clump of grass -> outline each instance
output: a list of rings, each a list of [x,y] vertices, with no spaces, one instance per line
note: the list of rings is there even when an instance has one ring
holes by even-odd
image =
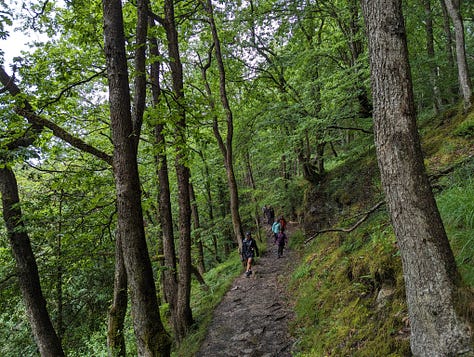
[[[471,112],[459,125],[452,133],[456,136],[460,136],[466,138],[472,138],[474,135],[474,112]]]
[[[466,284],[474,288],[474,237],[471,235],[474,228],[474,179],[470,178],[468,180],[460,181],[454,186],[442,192],[437,199],[439,208],[458,265],[460,271]]]
[[[399,338],[399,333],[403,328],[407,316],[400,259],[391,227],[387,224],[388,217],[383,213],[375,216],[367,226],[349,234],[324,234],[316,240],[307,255],[292,276],[291,286],[295,300],[295,309],[296,317],[291,327],[294,335],[299,337],[296,346],[298,351],[294,356],[322,356],[326,355],[345,356],[354,355],[361,356],[390,355],[401,356],[409,354],[409,343],[406,337]],[[389,303],[380,308],[376,308],[378,290],[387,284],[391,286],[393,292]]]
[[[288,240],[289,248],[294,249],[299,249],[304,246],[304,242],[306,238],[303,231],[301,230],[295,230],[289,237],[289,242]]]

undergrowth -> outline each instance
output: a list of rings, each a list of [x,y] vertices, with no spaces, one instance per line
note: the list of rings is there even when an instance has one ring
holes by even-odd
[[[295,269],[291,279],[291,293],[294,297],[296,317],[291,326],[292,333],[297,339],[294,356],[411,356],[409,341],[409,326],[401,261],[396,241],[387,212],[381,209],[353,231],[323,233],[305,245],[303,239],[297,247],[304,255],[301,264]],[[474,114],[464,115],[453,109],[437,117],[424,117],[421,132],[426,165],[436,191],[438,205],[462,278],[468,287],[474,287],[474,240],[472,233],[474,226],[474,158],[474,145],[472,145]],[[327,195],[338,203],[339,211],[332,223],[332,227],[350,227],[357,212],[362,212],[374,204],[381,193],[379,177],[374,172],[376,160],[373,150],[364,140],[361,145],[368,149],[358,157],[351,156],[344,163],[339,160],[333,171],[328,173]]]
[[[291,289],[296,302],[295,308],[296,318],[292,326],[293,334],[299,338],[295,347],[298,352],[295,356],[401,356],[408,355],[409,343],[404,332],[407,311],[404,299],[403,281],[401,279],[401,267],[393,233],[390,226],[384,224],[386,216],[382,214],[364,229],[348,235],[338,234],[323,235],[311,244],[310,251],[302,263],[295,271],[292,277]],[[387,294],[385,298],[377,298],[382,287]]]
[[[201,286],[194,280],[192,284],[192,295],[191,307],[193,312],[194,324],[186,337],[177,348],[173,351],[172,356],[181,357],[193,356],[199,350],[200,344],[204,338],[212,318],[212,313],[222,299],[224,295],[231,285],[235,277],[241,273],[242,266],[238,255],[235,251],[226,261],[204,274],[204,278],[206,286]]]
[[[471,174],[474,162],[464,165],[461,171],[468,175],[462,178],[455,174],[451,179],[455,181],[452,186],[441,193],[437,200],[439,209],[443,219],[447,233],[450,238],[451,245],[455,255],[458,267],[467,285],[474,287],[474,238],[472,234],[474,230],[474,179]]]

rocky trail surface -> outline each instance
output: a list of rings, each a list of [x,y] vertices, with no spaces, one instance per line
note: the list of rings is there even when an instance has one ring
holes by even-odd
[[[291,301],[287,295],[286,281],[295,265],[296,253],[286,248],[282,258],[277,258],[277,248],[273,243],[273,235],[268,227],[267,237],[268,241],[267,251],[258,258],[252,269],[253,273],[250,277],[246,277],[244,273],[237,278],[216,309],[206,337],[196,357],[232,356],[247,357],[284,357],[291,356],[291,350],[294,342],[288,332],[288,324],[293,316]],[[290,240],[296,225],[289,222],[287,234]]]

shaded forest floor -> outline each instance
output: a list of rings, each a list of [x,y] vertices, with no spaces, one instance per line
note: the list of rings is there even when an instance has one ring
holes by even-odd
[[[291,350],[294,343],[288,331],[288,325],[293,317],[292,301],[287,295],[287,286],[288,278],[296,264],[297,253],[286,248],[282,258],[277,259],[277,247],[273,242],[273,235],[267,226],[267,250],[256,261],[252,269],[253,273],[248,279],[242,269],[242,274],[236,279],[214,312],[205,340],[196,356],[201,357],[213,356],[266,357],[276,356],[281,357],[291,356]],[[289,222],[287,234],[290,240],[293,231],[297,228],[297,224]]]

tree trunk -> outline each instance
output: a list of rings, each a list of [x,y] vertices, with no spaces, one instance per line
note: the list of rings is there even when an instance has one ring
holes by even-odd
[[[442,9],[443,17],[443,28],[445,36],[445,48],[448,64],[449,74],[449,78],[453,78],[453,80],[448,82],[455,82],[456,75],[454,74],[456,71],[453,50],[454,45],[452,35],[450,23],[450,18],[444,0],[440,0],[440,4]],[[451,83],[448,88],[449,88],[448,95],[448,102],[452,104],[456,101],[459,95],[458,90],[458,86],[454,85]]]
[[[0,169],[0,191],[2,196],[3,212],[3,217],[5,221],[8,235],[15,260],[19,284],[22,294],[27,316],[29,320],[34,338],[40,353],[42,357],[53,357],[64,356],[61,343],[54,329],[48,313],[46,303],[41,288],[38,270],[28,234],[23,223],[22,214],[19,204],[19,198],[17,181],[13,171],[6,166]]]
[[[219,75],[220,98],[226,117],[227,127],[226,142],[224,143],[221,136],[216,118],[214,121],[213,130],[224,158],[225,165],[230,196],[230,208],[235,238],[239,246],[240,251],[243,239],[243,231],[239,209],[239,201],[238,188],[234,172],[232,143],[233,139],[233,116],[228,99],[226,89],[226,75],[221,51],[221,47],[214,16],[212,0],[208,0],[203,5],[207,12],[213,40],[216,59]]]
[[[455,0],[444,0],[447,9],[450,17],[453,22],[455,31],[456,53],[460,89],[464,103],[464,108],[467,109],[471,106],[471,100],[472,90],[467,62],[465,46],[464,28],[459,6],[459,1]]]
[[[209,172],[209,167],[202,151],[199,151],[198,153],[202,161],[204,167],[204,171],[205,183],[204,181],[206,195],[208,211],[208,218],[211,223],[214,219],[214,214],[213,201],[211,187],[211,180]]]
[[[190,194],[191,208],[192,221],[193,220],[195,233],[194,242],[197,252],[197,267],[201,276],[206,271],[204,259],[204,252],[203,248],[202,237],[200,233],[201,228],[200,223],[198,207],[196,200],[195,194],[194,187],[192,183],[190,183],[189,190]]]
[[[405,281],[408,309],[411,327],[411,348],[414,356],[450,356],[469,351],[471,337],[468,327],[455,310],[455,299],[459,278],[453,254],[450,247],[424,167],[422,152],[416,125],[416,119],[406,40],[404,21],[402,13],[401,0],[381,0],[377,2],[363,0],[362,4],[367,27],[373,96],[374,100],[374,127],[377,156],[384,190],[391,218],[401,255]]]
[[[128,295],[127,292],[127,279],[122,249],[122,243],[119,235],[117,233],[115,248],[115,263],[114,286],[114,292],[112,305],[109,311],[108,320],[107,339],[108,357],[126,357],[126,348],[123,330],[124,330],[124,321],[126,316]]]
[[[168,44],[168,50],[170,59],[173,93],[175,97],[176,111],[176,117],[175,146],[176,150],[175,167],[178,182],[179,230],[180,234],[179,247],[178,286],[176,312],[177,332],[176,337],[180,342],[186,334],[193,322],[192,311],[190,306],[191,284],[191,209],[189,191],[190,171],[187,166],[186,137],[186,119],[184,107],[183,72],[179,49],[178,35],[175,21],[174,4],[173,0],[164,0],[165,27]]]
[[[161,322],[152,268],[145,237],[137,159],[137,138],[133,135],[137,132],[133,126],[131,112],[129,84],[121,2],[120,0],[103,0],[105,50],[109,84],[109,94],[112,140],[114,147],[113,163],[117,200],[118,234],[121,239],[125,265],[131,298],[131,309],[139,356],[168,356],[170,352],[170,340]]]
[[[433,101],[433,107],[437,115],[439,113],[442,106],[441,96],[439,87],[438,82],[438,78],[436,61],[435,56],[434,42],[433,29],[433,16],[431,8],[431,0],[423,0],[424,7],[426,20],[425,19],[426,42],[429,65],[430,73],[429,71],[430,82],[432,91]]]
[[[164,257],[163,266],[163,289],[165,301],[169,304],[171,319],[171,325],[176,336],[177,332],[176,310],[178,283],[176,257],[171,203],[171,199],[166,151],[166,141],[163,132],[165,127],[164,123],[160,122],[155,127],[155,144],[157,151],[155,159],[157,169],[158,185],[158,212],[162,233],[162,245]],[[161,99],[160,70],[160,63],[156,60],[151,63],[150,80],[152,87],[153,106],[158,107]],[[155,58],[160,58],[160,54],[156,37],[150,40],[150,55]],[[150,28],[155,26],[154,21],[150,19]]]

